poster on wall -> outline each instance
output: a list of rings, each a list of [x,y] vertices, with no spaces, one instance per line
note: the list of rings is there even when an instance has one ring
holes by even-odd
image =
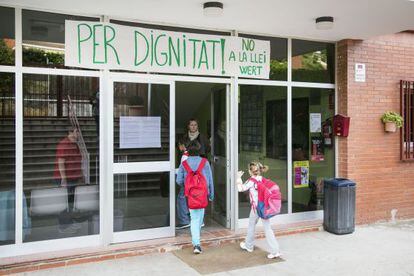
[[[294,188],[299,188],[308,187],[309,185],[309,161],[295,161],[293,162],[294,172]]]
[[[312,144],[311,151],[311,161],[320,162],[320,161],[324,161],[324,140],[322,136],[318,136],[316,137],[311,137],[311,146]]]
[[[270,65],[270,41],[230,36],[223,36],[161,30],[98,22],[65,20],[65,66],[95,69],[129,70],[143,72],[150,72],[201,75],[224,76],[235,76],[247,78],[254,78],[269,79]]]
[[[310,121],[310,132],[313,133],[321,132],[321,113],[310,113],[310,117],[309,115]]]
[[[142,148],[161,148],[161,117],[153,117],[131,116],[120,116],[120,126],[119,143],[121,149]]]

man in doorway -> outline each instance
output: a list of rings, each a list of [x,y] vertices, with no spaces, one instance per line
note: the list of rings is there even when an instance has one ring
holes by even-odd
[[[54,180],[57,185],[62,187],[66,187],[68,192],[68,199],[69,209],[62,212],[59,216],[59,232],[65,234],[73,234],[80,228],[80,224],[74,223],[72,213],[74,201],[74,193],[76,186],[80,183],[83,175],[81,167],[82,161],[82,157],[77,142],[79,134],[77,128],[73,127],[69,127],[67,136],[60,140],[56,148],[56,155],[54,175]]]
[[[209,140],[204,135],[199,132],[198,122],[195,118],[191,118],[187,124],[187,131],[179,141],[178,146],[180,153],[180,159],[183,160],[181,157],[187,155],[187,148],[191,141],[197,141],[200,145],[199,156],[206,158],[210,152],[211,148]],[[182,229],[190,227],[190,217],[186,199],[183,186],[181,186],[177,198],[177,215],[178,223],[175,229]]]

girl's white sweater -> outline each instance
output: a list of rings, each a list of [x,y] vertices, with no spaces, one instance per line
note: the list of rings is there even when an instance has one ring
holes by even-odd
[[[256,208],[257,207],[258,197],[258,193],[257,188],[254,182],[249,178],[245,183],[241,184],[238,185],[238,190],[239,192],[243,192],[249,190],[250,201],[252,208]],[[253,176],[250,178],[253,178],[257,180],[257,181],[261,181],[262,180],[262,176]]]

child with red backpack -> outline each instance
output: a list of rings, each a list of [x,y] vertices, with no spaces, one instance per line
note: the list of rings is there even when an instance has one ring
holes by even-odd
[[[201,228],[204,218],[205,209],[208,205],[208,201],[213,201],[214,197],[214,190],[212,174],[210,165],[206,158],[199,157],[201,145],[195,140],[188,145],[187,150],[189,155],[187,159],[181,163],[178,171],[176,180],[177,184],[181,186],[184,185],[184,191],[189,209],[190,213],[190,227],[194,254],[199,254],[203,252],[200,245],[200,236]]]
[[[240,243],[240,247],[248,252],[253,252],[254,248],[255,228],[259,218],[261,218],[265,233],[266,240],[270,248],[270,253],[266,256],[270,259],[281,257],[279,250],[279,245],[272,230],[269,219],[280,212],[281,204],[281,196],[278,185],[260,175],[268,170],[268,166],[264,166],[259,162],[250,162],[249,169],[250,178],[244,183],[242,182],[241,177],[243,173],[241,170],[238,174],[237,187],[239,192],[249,191],[251,207],[249,218],[249,223],[247,235],[245,241]]]

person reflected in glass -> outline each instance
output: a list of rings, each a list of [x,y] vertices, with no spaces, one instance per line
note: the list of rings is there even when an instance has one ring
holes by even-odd
[[[54,181],[58,186],[67,188],[69,209],[62,212],[59,216],[59,232],[65,234],[71,234],[76,233],[80,226],[79,224],[74,222],[73,217],[74,191],[77,185],[81,184],[82,178],[83,176],[81,166],[82,168],[82,157],[77,142],[79,135],[79,131],[73,127],[69,127],[67,136],[60,140],[56,148],[56,154],[54,176]]]
[[[199,132],[198,123],[197,119],[191,118],[187,124],[187,131],[179,141],[178,146],[180,153],[180,158],[182,163],[188,156],[188,146],[192,141],[196,141],[200,145],[199,154],[200,157],[206,158],[210,152],[211,148],[210,143],[208,138]],[[177,198],[177,214],[178,224],[176,225],[176,229],[182,229],[190,227],[190,215],[185,195],[184,194],[184,187],[180,187],[180,189]]]

